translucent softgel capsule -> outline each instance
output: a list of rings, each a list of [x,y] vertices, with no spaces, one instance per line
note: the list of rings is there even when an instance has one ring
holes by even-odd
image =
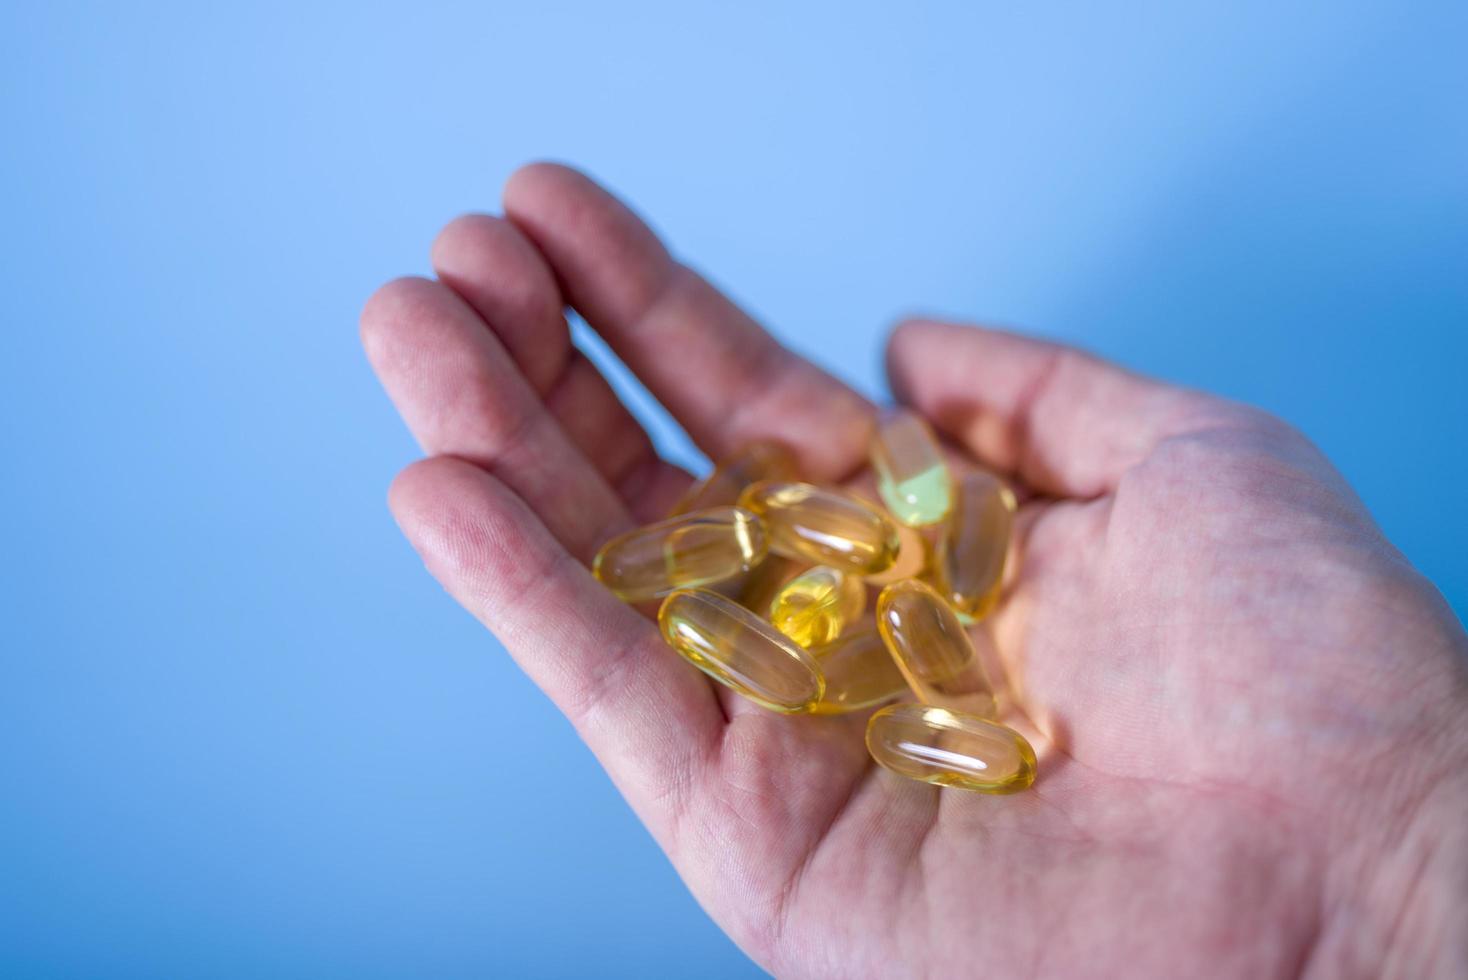
[[[921,704],[900,704],[881,709],[869,720],[866,737],[869,752],[879,764],[900,775],[925,782],[987,793],[1008,793],[1023,790],[1034,782],[1037,762],[1032,748],[1021,735],[1007,727],[967,713]]]
[[[823,697],[825,687],[822,672],[810,654],[750,611],[727,598],[705,590],[678,590],[666,597],[657,617],[665,642],[705,673],[747,698],[773,710],[786,713],[807,711]]]
[[[886,586],[878,597],[876,615],[877,625],[889,651],[916,697],[923,702],[990,718],[997,712],[994,693],[985,668],[955,611],[929,586],[918,580],[907,580]]]
[[[906,525],[898,524],[899,546],[897,558],[889,568],[866,577],[867,584],[880,587],[904,579],[921,577],[928,573],[932,560],[932,548],[923,532]]]
[[[745,489],[738,504],[765,519],[771,552],[787,557],[800,558],[864,576],[890,568],[898,555],[899,541],[895,523],[870,504],[843,492],[795,482],[762,482]]]
[[[1014,495],[999,479],[984,471],[966,474],[959,484],[956,505],[948,525],[939,539],[934,558],[934,579],[940,593],[958,610],[976,620],[982,619],[994,608],[999,598],[1012,531],[1015,503]]]
[[[825,676],[825,695],[810,709],[814,714],[831,714],[849,712],[881,704],[907,691],[907,684],[887,650],[879,633],[869,622],[866,629],[854,628],[833,642],[810,650]]]
[[[762,616],[767,614],[774,599],[784,585],[810,566],[808,562],[797,561],[770,554],[766,559],[748,573],[709,588],[737,601],[741,605]]]
[[[688,513],[628,532],[608,542],[597,554],[592,565],[595,576],[625,601],[636,602],[662,597],[677,588],[707,585],[739,574],[757,565],[767,554],[767,536],[759,519],[744,509],[726,506]]]
[[[867,593],[865,583],[859,576],[826,566],[816,566],[791,579],[775,596],[769,607],[769,621],[780,631],[803,646],[810,647],[828,643],[839,637],[847,625],[859,617],[865,609]]]
[[[781,443],[770,441],[757,441],[747,445],[718,462],[707,476],[693,485],[671,511],[674,515],[705,508],[736,503],[741,493],[749,484],[765,480],[798,480],[798,469],[794,455]]]
[[[890,512],[903,524],[919,527],[935,524],[948,515],[953,503],[952,480],[938,443],[927,423],[909,410],[894,410],[881,419],[874,433],[870,448],[870,459],[877,478],[878,491]]]

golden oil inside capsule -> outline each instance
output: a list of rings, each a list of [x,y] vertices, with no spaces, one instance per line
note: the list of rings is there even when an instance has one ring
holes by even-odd
[[[817,714],[834,714],[854,711],[878,705],[906,692],[907,685],[876,629],[868,623],[867,628],[854,628],[832,642],[811,650],[825,677],[825,695],[810,710]]]
[[[622,599],[633,603],[661,597],[677,588],[701,586],[727,579],[750,569],[761,562],[767,552],[767,536],[759,519],[745,509],[723,506],[689,513],[639,528],[611,540],[596,555],[592,568],[594,575]]]
[[[878,573],[866,576],[866,581],[869,585],[882,586],[905,579],[922,577],[930,571],[933,549],[923,532],[903,524],[897,524],[899,546],[897,558],[889,568]]]
[[[827,566],[816,566],[790,580],[773,599],[769,607],[769,621],[781,632],[807,648],[828,643],[839,637],[848,624],[860,617],[866,606],[866,586],[862,578]]]
[[[769,555],[760,564],[742,575],[708,586],[709,589],[730,598],[759,615],[764,616],[768,611],[775,597],[786,584],[809,567],[809,563],[785,558],[775,555]]]
[[[960,482],[954,512],[938,543],[934,560],[934,579],[939,591],[957,610],[975,620],[981,620],[991,612],[999,600],[1006,560],[1010,546],[1016,505],[1014,495],[1005,484],[992,474],[976,471],[965,475]]]
[[[918,700],[991,719],[998,712],[993,687],[970,639],[954,610],[925,582],[908,580],[885,586],[878,598],[876,614],[877,626],[893,658]]]
[[[875,713],[868,723],[866,741],[870,753],[877,763],[902,776],[934,784],[991,794],[1012,793],[1028,788],[1034,782],[1037,766],[1034,751],[1025,738],[1006,726],[966,713],[939,707],[911,703],[890,706]]]
[[[903,524],[920,527],[936,524],[947,516],[953,505],[952,479],[937,441],[927,423],[915,413],[905,410],[894,410],[879,421],[870,445],[870,460],[877,478],[878,491],[889,511]]]
[[[750,611],[725,597],[706,590],[677,590],[664,599],[658,615],[659,626],[666,643],[705,673],[747,698],[773,710],[785,713],[806,712],[823,697],[825,687],[822,672],[810,654]]]
[[[873,506],[845,492],[792,482],[759,482],[745,489],[738,504],[765,519],[770,551],[786,557],[800,558],[864,576],[886,570],[896,561],[899,544],[896,524]]]
[[[670,512],[675,515],[709,507],[735,504],[745,487],[752,483],[767,480],[791,481],[799,478],[798,467],[793,453],[781,443],[765,440],[750,443],[716,463],[707,476],[693,484]]]

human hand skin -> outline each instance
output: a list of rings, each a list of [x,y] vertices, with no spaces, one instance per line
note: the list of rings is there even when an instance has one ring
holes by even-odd
[[[794,448],[812,479],[839,483],[861,473],[874,408],[862,397],[782,347],[666,249],[633,214],[581,174],[540,163],[515,173],[503,193],[506,217],[464,216],[447,226],[431,250],[438,278],[391,281],[366,304],[361,331],[372,364],[429,458],[407,467],[389,493],[393,513],[433,575],[489,628],[571,721],[707,911],[752,958],[778,976],[1464,976],[1468,961],[1468,638],[1435,589],[1387,542],[1343,480],[1302,435],[1260,411],[1135,376],[1071,349],[999,332],[925,321],[898,326],[887,349],[892,390],[974,460],[1006,475],[1021,491],[1019,568],[992,623],[1041,771],[1032,791],[992,798],[901,780],[868,760],[861,717],[785,717],[746,704],[670,653],[645,614],[616,600],[586,570],[597,548],[614,534],[664,515],[691,477],[664,461],[591,363],[571,345],[564,308],[576,308],[714,459],[755,438],[777,438]]]

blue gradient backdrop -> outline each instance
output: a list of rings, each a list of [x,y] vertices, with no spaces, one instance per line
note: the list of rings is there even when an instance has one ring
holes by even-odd
[[[683,253],[801,349],[870,392],[882,393],[879,353],[889,321],[910,309],[1016,324],[1080,343],[1142,370],[1258,403],[1295,421],[1339,463],[1393,540],[1464,610],[1468,607],[1468,393],[1468,8],[1461,3],[819,4],[524,3],[510,4],[0,5],[0,435],[5,453],[0,491],[0,969],[8,976],[745,976],[758,973],[704,916],[568,727],[479,627],[438,590],[397,534],[383,503],[388,480],[416,452],[357,350],[356,313],[379,281],[423,271],[434,230],[461,210],[495,208],[499,184],[519,162],[544,155],[580,163],[638,205]],[[683,460],[693,451],[653,412],[659,442]]]

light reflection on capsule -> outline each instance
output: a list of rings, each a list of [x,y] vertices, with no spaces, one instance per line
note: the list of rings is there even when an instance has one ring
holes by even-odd
[[[709,676],[747,698],[776,712],[791,713],[807,711],[824,696],[825,686],[823,674],[813,656],[749,610],[730,599],[708,590],[689,589],[672,592],[663,602],[658,615],[659,627],[667,644]]]
[[[981,620],[995,608],[999,600],[1012,533],[1016,503],[1012,491],[996,477],[982,470],[966,474],[960,482],[954,511],[937,544],[933,564],[934,580],[939,592],[961,613],[976,621]]]
[[[748,487],[740,496],[738,504],[765,520],[770,550],[779,555],[831,566],[863,576],[879,572],[891,566],[898,555],[899,541],[895,523],[887,516],[866,502],[845,492],[801,483],[779,482],[761,482]]]
[[[919,704],[898,704],[880,710],[869,720],[866,739],[870,754],[882,766],[905,777],[934,784],[990,794],[1012,793],[1031,786],[1036,776],[1036,758],[1027,740],[1011,728],[967,713]]]
[[[970,638],[953,609],[929,585],[917,580],[907,580],[886,586],[878,597],[876,613],[877,626],[896,664],[906,678],[914,695],[922,702],[963,711],[989,719],[998,714],[994,688]]]
[[[759,519],[744,509],[725,506],[687,513],[633,530],[608,541],[596,554],[592,567],[593,575],[626,602],[639,602],[664,596],[676,588],[704,586],[727,579],[757,566],[767,554],[767,536]]]

